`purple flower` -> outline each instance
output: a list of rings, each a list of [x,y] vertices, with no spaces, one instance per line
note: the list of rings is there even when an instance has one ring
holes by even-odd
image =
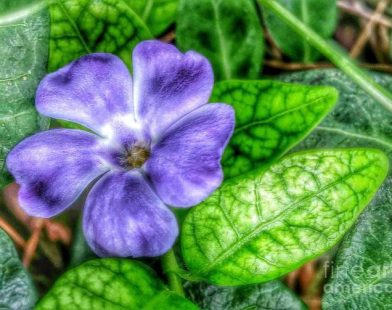
[[[36,107],[39,112],[47,116],[79,123],[94,132],[66,129],[55,129],[39,133],[23,140],[7,156],[7,167],[20,185],[19,202],[23,209],[32,216],[49,217],[56,215],[71,205],[89,185],[93,184],[85,203],[83,223],[84,233],[89,244],[99,256],[159,256],[171,248],[178,234],[176,218],[166,205],[177,207],[189,207],[197,204],[210,195],[220,184],[223,177],[220,161],[224,149],[232,133],[234,125],[234,112],[230,106],[221,103],[207,104],[213,85],[213,73],[209,62],[202,56],[192,51],[182,54],[174,46],[156,41],[146,41],[139,44],[133,51],[134,80],[122,61],[114,55],[100,53],[87,55],[46,76],[40,84],[36,96]]]

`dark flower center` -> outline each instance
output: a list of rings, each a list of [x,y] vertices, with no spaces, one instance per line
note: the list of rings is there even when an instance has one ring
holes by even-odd
[[[150,150],[144,147],[138,146],[134,145],[136,146],[132,146],[128,151],[127,149],[126,158],[126,166],[131,169],[138,168],[140,168],[146,161],[149,158],[150,154]]]

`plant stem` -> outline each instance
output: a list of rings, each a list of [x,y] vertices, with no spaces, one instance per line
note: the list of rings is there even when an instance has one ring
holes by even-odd
[[[307,42],[315,48],[350,77],[352,79],[365,91],[388,110],[392,112],[392,94],[377,83],[366,73],[358,67],[356,65],[339,47],[326,41],[318,35],[318,34],[308,27],[275,0],[259,0],[260,4],[271,11],[289,26]]]
[[[176,270],[180,269],[179,268],[175,254],[172,248],[166,254],[162,256],[162,265],[164,273],[167,275],[169,288],[174,292],[181,296],[185,296],[182,284],[182,281],[180,277],[176,274]]]

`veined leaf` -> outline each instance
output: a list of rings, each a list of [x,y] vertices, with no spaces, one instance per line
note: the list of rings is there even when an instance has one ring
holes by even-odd
[[[135,309],[175,309],[193,310],[198,308],[188,300],[168,290],[164,286],[150,268],[138,262],[124,259],[97,259],[85,263],[65,273],[55,284],[43,299],[38,303],[36,310],[47,309]]]
[[[176,32],[176,41],[179,47],[184,51],[191,50],[195,50],[206,56],[212,63],[214,70],[215,76],[217,80],[238,78],[256,78],[261,70],[262,61],[264,52],[264,41],[260,23],[255,7],[252,1],[244,0],[182,0],[180,1]]]
[[[2,25],[0,27],[0,121],[0,187],[6,186],[10,179],[5,167],[5,159],[10,149],[22,139],[40,129],[40,125],[44,126],[42,120],[38,115],[33,104],[36,87],[46,70],[49,34],[48,30],[49,18],[46,10],[36,11],[29,7],[33,11],[24,10],[22,14],[13,11],[14,7],[20,10],[31,1],[19,1],[0,1],[0,8]]]
[[[136,44],[145,39],[151,38],[151,33],[137,14],[122,0],[55,0],[50,6],[51,25],[50,38],[49,71],[53,71],[74,60],[85,54],[96,52],[106,52],[118,55],[123,61],[129,65],[131,64],[131,53]]]
[[[183,255],[187,266],[194,275],[206,279],[212,284],[225,285],[239,285],[263,282],[276,278],[297,268],[308,261],[320,255],[335,245],[354,222],[365,206],[369,203],[386,176],[389,161],[383,152],[375,149],[344,149],[330,150],[326,149],[296,153],[288,156],[273,165],[264,173],[258,172],[250,173],[245,176],[231,179],[206,200],[190,211],[184,223],[181,238]]]
[[[236,127],[232,138],[225,151],[222,162],[226,179],[245,173],[259,167],[266,166],[281,156],[306,136],[325,116],[337,101],[338,93],[333,87],[313,87],[270,81],[224,81],[216,84],[214,90],[211,101],[230,103],[236,111]]]
[[[392,217],[392,176],[391,172],[375,198],[359,219],[354,228],[344,239],[338,251],[335,262],[331,263],[331,276],[324,290],[323,309],[352,309],[365,306],[370,309],[388,308],[392,306],[391,290],[392,284],[391,268],[392,264],[392,227],[390,221]],[[376,102],[341,72],[337,70],[316,70],[300,73],[291,74],[283,76],[284,80],[314,84],[329,84],[339,89],[341,93],[340,99],[334,110],[323,122],[298,148],[320,147],[369,146],[380,148],[388,154],[391,162],[392,158],[392,117]],[[392,77],[387,75],[373,74],[376,81],[392,91]]]
[[[336,0],[276,0],[309,27],[316,32],[322,37],[326,39],[331,37],[336,27],[337,19],[337,9]],[[270,34],[280,49],[293,60],[302,61],[306,63],[312,62],[318,59],[320,54],[308,44],[304,38],[298,35],[278,17],[268,10],[264,10],[265,21]]]
[[[0,298],[0,309],[7,309],[18,310],[31,309],[36,301],[36,293],[32,283],[21,262],[11,240],[4,231],[0,229]]]
[[[272,281],[263,284],[237,287],[220,287],[209,285],[205,283],[186,283],[185,288],[190,298],[204,310],[217,310],[260,309],[298,310],[307,309],[303,302],[280,281]]]
[[[179,0],[126,0],[127,4],[139,15],[150,29],[154,35],[159,35],[163,33],[170,25],[174,23],[177,13],[177,9]]]

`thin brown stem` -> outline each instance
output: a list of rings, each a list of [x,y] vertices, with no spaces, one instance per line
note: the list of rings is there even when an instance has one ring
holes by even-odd
[[[350,56],[355,59],[362,51],[371,34],[371,32],[376,22],[376,20],[380,18],[387,7],[389,2],[389,0],[381,0],[377,5],[376,9],[374,13],[371,17],[366,25],[362,30],[360,34],[350,52]]]
[[[283,70],[288,71],[295,71],[308,70],[326,68],[331,68],[336,67],[332,64],[328,63],[317,63],[311,64],[295,63],[291,63],[283,62],[279,60],[265,60],[265,66],[269,67]],[[362,63],[360,63],[359,66],[369,69],[383,72],[392,73],[392,65],[384,64]]]
[[[9,236],[14,242],[17,246],[23,249],[25,247],[26,243],[26,242],[20,234],[8,223],[2,218],[0,216],[0,226]]]
[[[26,268],[29,267],[33,258],[39,243],[41,233],[45,222],[44,219],[37,218],[33,220],[34,224],[34,228],[31,236],[27,242],[26,244],[24,253],[23,258],[23,264]]]
[[[374,14],[374,12],[367,9],[363,7],[360,3],[356,2],[355,5],[350,3],[346,1],[338,1],[337,6],[343,11],[351,14],[365,19],[370,20],[371,18]],[[392,21],[388,18],[384,16],[377,16],[375,19],[375,23],[391,28],[392,28]]]

